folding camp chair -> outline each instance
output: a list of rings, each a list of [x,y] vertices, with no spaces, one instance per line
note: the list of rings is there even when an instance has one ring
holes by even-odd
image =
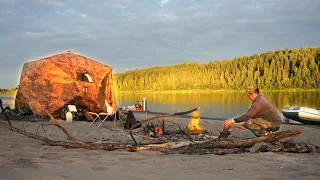
[[[103,122],[110,116],[113,116],[114,114],[114,118],[113,125],[116,125],[117,115],[117,111],[107,103],[106,102],[106,106],[107,112],[102,112],[98,114],[99,113],[90,112],[88,113],[94,117],[93,121],[90,123],[88,127],[89,127],[98,120],[102,121],[101,122],[98,126],[99,128]],[[100,117],[104,117],[103,119]]]
[[[89,125],[88,127],[89,127],[98,120],[102,121],[101,122],[97,127],[100,127],[103,123],[106,119],[107,120],[108,117],[113,115],[117,116],[115,114],[102,112],[98,114],[99,113],[89,112],[89,114],[93,116],[94,119],[93,120]],[[115,123],[116,118],[115,116],[114,125]],[[102,118],[103,116],[103,120]]]

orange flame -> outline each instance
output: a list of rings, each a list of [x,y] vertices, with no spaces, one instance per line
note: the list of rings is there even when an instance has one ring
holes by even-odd
[[[204,129],[200,127],[199,124],[200,119],[199,112],[200,111],[195,111],[192,113],[192,117],[189,123],[188,128],[188,129],[192,131],[202,130]]]

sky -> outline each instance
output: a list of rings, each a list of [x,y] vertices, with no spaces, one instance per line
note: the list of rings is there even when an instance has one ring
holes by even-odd
[[[208,63],[213,60],[226,60],[246,55],[259,54],[272,50],[320,46],[320,0],[315,0],[0,0],[0,88],[10,88],[18,85],[21,72],[24,63],[53,55],[70,51],[93,59],[112,67],[115,74],[129,70],[146,68],[154,66],[164,66],[186,62]]]

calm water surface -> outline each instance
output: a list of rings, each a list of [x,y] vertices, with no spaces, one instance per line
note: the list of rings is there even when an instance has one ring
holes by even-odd
[[[182,111],[186,111],[196,107],[200,106],[200,116],[215,119],[226,119],[235,117],[245,112],[251,104],[250,100],[240,92],[200,92],[202,93],[193,92],[191,93],[121,93],[117,94],[117,99],[118,107],[132,105],[142,101],[143,97],[146,97],[147,101],[147,108],[149,111],[171,113]],[[275,104],[280,113],[283,108],[289,106],[301,106],[313,108],[320,108],[320,91],[313,92],[309,91],[300,91],[298,92],[262,92],[265,96]]]
[[[131,106],[142,101],[143,97],[146,97],[147,103],[147,110],[154,112],[170,113],[186,111],[200,106],[200,116],[212,119],[226,119],[235,117],[245,112],[251,104],[250,100],[240,92],[193,92],[191,93],[118,93],[116,96],[118,107],[127,106]],[[301,106],[313,108],[320,108],[320,91],[310,92],[312,91],[300,91],[298,92],[263,92],[263,94],[275,104],[280,113],[283,108],[289,106]],[[4,98],[4,107],[7,105],[14,107],[14,100]]]

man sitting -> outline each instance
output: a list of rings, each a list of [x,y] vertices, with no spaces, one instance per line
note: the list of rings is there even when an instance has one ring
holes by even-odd
[[[224,125],[224,132],[228,132],[231,127],[236,127],[243,130],[248,129],[255,135],[259,137],[264,135],[268,135],[271,131],[272,132],[279,130],[282,122],[281,117],[277,109],[265,96],[261,94],[256,86],[249,86],[245,92],[246,96],[253,102],[251,106],[246,113],[238,117],[229,120],[225,120]]]

